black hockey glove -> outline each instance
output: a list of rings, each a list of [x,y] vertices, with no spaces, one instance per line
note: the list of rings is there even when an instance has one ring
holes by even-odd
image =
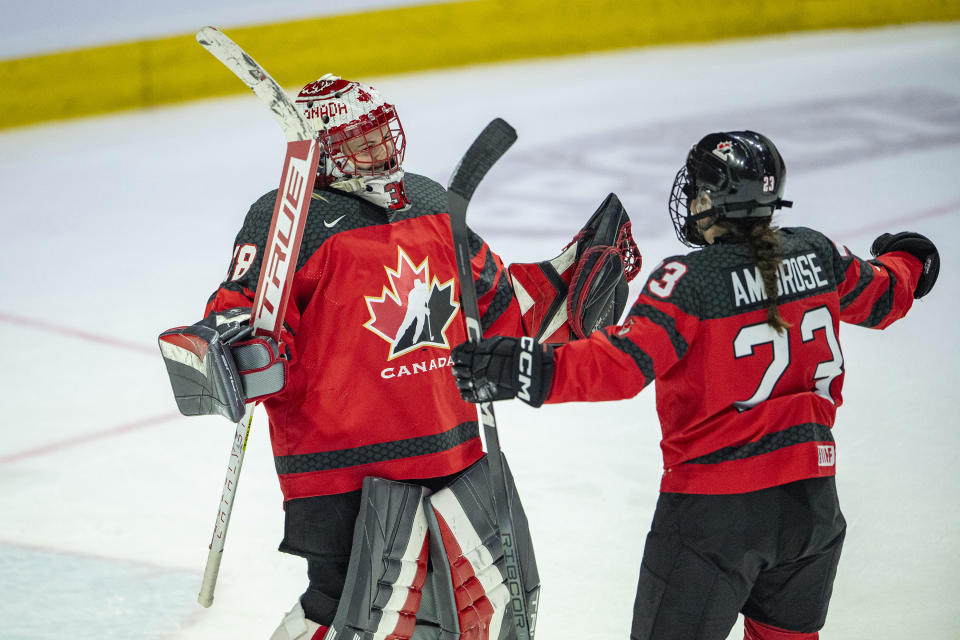
[[[243,417],[245,403],[260,400],[281,390],[285,382],[287,361],[281,354],[277,343],[270,337],[253,337],[252,327],[248,323],[250,312],[250,308],[212,314],[193,326],[173,328],[161,334],[158,340],[179,409],[185,416],[220,414],[235,422]]]
[[[453,374],[463,399],[475,403],[518,398],[535,407],[541,406],[548,396],[554,368],[552,347],[543,345],[528,337],[520,338],[498,336],[478,342],[467,342],[452,349]]]
[[[894,234],[884,233],[873,241],[870,251],[874,258],[889,252],[902,251],[910,254],[920,260],[923,265],[923,269],[915,290],[914,298],[919,299],[929,293],[938,278],[940,262],[938,250],[930,240],[921,234],[913,232],[902,232]]]

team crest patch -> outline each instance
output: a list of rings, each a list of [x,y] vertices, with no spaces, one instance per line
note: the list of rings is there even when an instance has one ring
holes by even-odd
[[[363,326],[390,344],[387,360],[392,360],[423,346],[435,346],[450,349],[446,332],[459,310],[459,305],[454,299],[454,277],[441,283],[435,275],[431,275],[428,257],[417,266],[402,248],[398,246],[398,256],[396,270],[385,265],[386,281],[379,296],[364,296],[371,317]]]
[[[716,156],[725,162],[732,159],[732,141],[722,141],[717,144],[715,149],[711,152]]]

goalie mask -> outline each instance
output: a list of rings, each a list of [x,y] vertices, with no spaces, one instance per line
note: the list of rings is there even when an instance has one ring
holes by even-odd
[[[753,131],[709,133],[691,149],[684,165],[676,175],[669,203],[671,218],[680,241],[691,247],[707,245],[702,231],[721,219],[741,219],[770,218],[776,209],[792,206],[792,202],[783,200],[786,171],[783,159],[770,139]],[[710,218],[707,225],[697,225],[698,220]]]
[[[404,132],[394,106],[385,102],[374,88],[328,74],[307,85],[300,92],[295,101],[316,131],[321,147],[321,154],[315,188],[331,187],[352,192],[382,207],[401,208],[406,205],[402,187],[403,170],[402,165],[405,147]]]

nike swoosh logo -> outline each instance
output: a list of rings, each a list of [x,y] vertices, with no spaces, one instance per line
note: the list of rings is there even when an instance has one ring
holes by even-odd
[[[332,221],[330,221],[324,220],[324,226],[328,228],[331,228],[337,225],[345,216],[346,215],[343,215]]]

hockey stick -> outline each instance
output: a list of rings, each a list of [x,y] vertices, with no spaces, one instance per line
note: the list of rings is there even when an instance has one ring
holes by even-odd
[[[314,138],[316,134],[306,119],[286,93],[278,84],[258,63],[222,32],[210,25],[199,30],[196,35],[197,41],[209,52],[219,60],[239,78],[269,107],[284,133],[288,141],[307,140]]]
[[[467,151],[454,171],[447,192],[447,200],[460,283],[460,294],[469,340],[475,342],[483,339],[477,296],[472,272],[466,221],[466,210],[476,188],[494,163],[510,148],[517,138],[516,131],[504,120],[497,118],[487,125]],[[490,480],[506,571],[506,578],[511,598],[509,606],[513,616],[518,640],[532,640],[535,632],[537,599],[527,605],[515,543],[515,538],[503,460],[500,448],[496,420],[492,402],[478,404],[478,414],[483,425],[488,452]]]
[[[312,193],[312,187],[319,160],[319,145],[309,124],[283,89],[256,62],[228,37],[214,27],[205,27],[196,34],[198,42],[242,80],[268,105],[284,132],[288,144],[265,253],[261,261],[260,274],[252,309],[251,322],[256,335],[268,335],[278,342]],[[243,419],[238,423],[233,442],[218,514],[211,541],[198,602],[208,608],[212,603],[226,536],[254,411],[254,404],[248,404]]]

